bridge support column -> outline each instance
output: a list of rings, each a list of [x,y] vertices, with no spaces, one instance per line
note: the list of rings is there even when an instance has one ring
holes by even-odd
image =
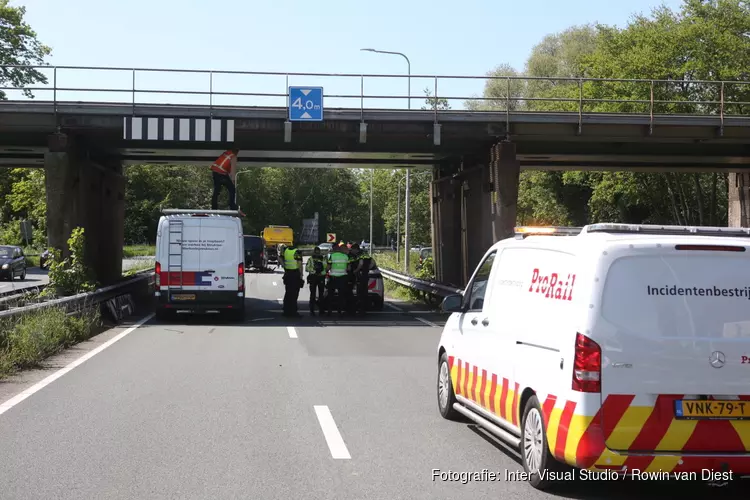
[[[490,154],[489,182],[490,180],[489,211],[491,220],[490,227],[491,242],[489,246],[500,240],[514,236],[517,219],[517,209],[520,167],[520,162],[517,158],[515,144],[508,142],[501,142],[493,145]]]
[[[731,172],[728,176],[728,227],[750,227],[750,174],[743,172]]]
[[[45,163],[48,245],[62,250],[64,256],[68,254],[67,241],[75,227],[83,227],[85,231],[87,264],[100,285],[112,284],[122,277],[122,247],[124,235],[124,201],[125,181],[120,164],[103,164],[92,159],[92,151],[65,134],[54,134],[49,141],[49,152],[45,154]]]
[[[461,271],[461,217],[459,188],[460,182],[452,179],[449,173],[449,169],[437,167],[433,170],[433,181],[430,186],[432,204],[433,258],[436,281],[453,284],[457,287],[463,286]]]

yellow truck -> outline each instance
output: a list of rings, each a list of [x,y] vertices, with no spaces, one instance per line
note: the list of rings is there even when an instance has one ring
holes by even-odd
[[[278,249],[279,245],[289,245],[293,244],[293,231],[291,227],[287,226],[270,225],[263,230],[262,236],[266,245],[266,253],[268,256],[268,264],[277,267],[279,263]]]

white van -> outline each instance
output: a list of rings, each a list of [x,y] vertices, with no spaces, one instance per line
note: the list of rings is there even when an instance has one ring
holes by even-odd
[[[519,229],[517,237],[499,241],[488,250],[462,295],[446,296],[442,308],[452,313],[445,326],[438,348],[438,406],[443,417],[450,419],[463,415],[520,450],[526,481],[543,490],[557,480],[615,478],[630,474],[635,478],[664,479],[678,477],[715,483],[750,475],[750,233],[749,229],[611,224],[593,224],[580,229],[564,228]]]
[[[217,210],[192,210],[170,209],[163,211],[164,215],[159,220],[156,244],[156,280],[157,318],[163,318],[172,312],[227,312],[239,320],[244,317],[245,289],[244,245],[242,225],[237,211]]]

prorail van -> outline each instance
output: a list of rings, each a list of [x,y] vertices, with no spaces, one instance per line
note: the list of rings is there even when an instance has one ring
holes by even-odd
[[[708,474],[714,478],[730,473],[735,478],[750,475],[750,263],[750,230],[736,228],[595,224],[581,228],[518,228],[518,236],[497,242],[485,254],[463,294],[444,298],[443,309],[451,313],[438,345],[438,407],[444,418],[466,417],[520,450],[530,484],[540,490],[551,485],[557,472],[570,470],[611,471],[619,475],[651,472]]]

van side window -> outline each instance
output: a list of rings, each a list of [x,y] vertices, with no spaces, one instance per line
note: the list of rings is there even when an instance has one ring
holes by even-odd
[[[469,293],[465,298],[468,302],[466,303],[469,305],[468,310],[473,311],[482,310],[488,281],[496,253],[497,252],[493,252],[482,262],[470,286]]]

